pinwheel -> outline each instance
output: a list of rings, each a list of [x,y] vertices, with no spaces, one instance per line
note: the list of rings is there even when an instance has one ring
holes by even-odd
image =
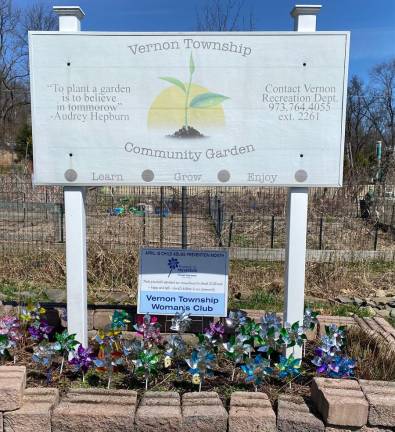
[[[250,343],[253,347],[265,345],[265,341],[262,337],[261,332],[261,328],[260,324],[255,322],[254,320],[248,319],[240,328],[240,333],[245,336],[247,336],[250,342]]]
[[[46,309],[42,307],[39,303],[35,305],[34,306],[31,302],[25,306],[21,308],[21,311],[19,315],[19,318],[22,324],[27,325],[28,325],[36,321],[39,321],[42,315],[46,313]]]
[[[160,343],[161,339],[160,330],[160,325],[158,321],[157,317],[151,317],[148,313],[142,317],[138,317],[137,322],[134,326],[135,331],[136,330],[137,334],[142,336],[145,344],[147,348],[149,348]]]
[[[266,376],[270,376],[273,371],[270,365],[270,361],[264,358],[260,355],[258,355],[253,359],[248,359],[246,363],[241,366],[241,370],[246,374],[245,381],[247,383],[253,383],[256,392],[257,390],[257,386],[261,384]]]
[[[55,342],[56,343],[51,343],[46,340],[42,340],[40,344],[35,347],[33,352],[32,359],[35,362],[42,365],[46,370],[47,382],[49,383],[51,381],[52,377],[51,369],[54,357],[58,356],[59,350],[59,343]]]
[[[92,367],[95,357],[93,354],[93,350],[91,347],[85,348],[80,344],[77,349],[73,354],[73,358],[69,362],[75,372],[80,371],[82,372],[83,382],[85,381],[85,375],[88,370]]]
[[[247,313],[243,311],[239,310],[230,310],[228,316],[225,320],[226,326],[238,332],[241,325],[242,325],[246,322],[247,318]]]
[[[130,357],[132,359],[136,359],[141,351],[144,350],[144,341],[140,339],[134,339],[132,340],[124,340],[122,346],[123,344],[123,353],[126,357]]]
[[[40,342],[44,339],[48,339],[48,337],[52,332],[54,328],[53,326],[50,326],[46,319],[42,318],[39,320],[34,321],[28,328],[28,331],[32,340]]]
[[[187,349],[185,342],[180,335],[171,335],[167,342],[165,353],[165,367],[169,367],[171,364],[173,359],[180,359],[182,355],[184,355]]]
[[[304,332],[304,328],[299,325],[299,321],[292,324],[286,323],[284,327],[280,331],[280,337],[279,342],[287,348],[295,346],[295,345],[302,346],[307,338]]]
[[[226,350],[226,354],[234,363],[232,372],[232,376],[231,380],[234,381],[235,370],[238,364],[244,362],[246,356],[249,357],[254,348],[248,343],[249,339],[248,336],[239,334],[235,336],[233,335],[229,340],[229,342],[223,344],[224,349]]]
[[[281,379],[290,379],[296,375],[300,374],[300,369],[301,359],[295,359],[292,353],[289,357],[280,356],[280,361],[275,366],[277,370],[277,376]]]
[[[208,328],[206,328],[203,334],[204,340],[204,341],[208,343],[209,346],[217,346],[222,339],[225,331],[224,325],[219,321],[215,322],[210,323]],[[203,338],[200,337],[201,341],[202,342],[203,342]]]
[[[317,373],[326,375],[326,376],[334,378],[340,378],[352,376],[354,375],[354,369],[356,364],[355,360],[351,359],[341,353],[345,344],[346,337],[345,327],[338,327],[333,324],[325,327],[326,333],[320,340],[320,344],[315,351],[315,356],[311,362],[317,367]]]
[[[190,326],[192,321],[190,317],[190,314],[186,312],[181,312],[183,313],[176,313],[172,319],[171,321],[172,323],[170,329],[179,333],[180,334],[186,332],[189,328]]]
[[[148,384],[150,376],[157,373],[157,366],[159,362],[160,356],[157,352],[148,349],[144,349],[144,350],[140,352],[137,359],[133,360],[136,368],[136,373],[144,374],[145,380],[145,389],[148,390]]]
[[[59,345],[59,350],[62,357],[61,365],[60,370],[60,375],[62,375],[64,365],[65,357],[67,357],[70,353],[74,352],[74,348],[80,343],[75,339],[76,335],[77,334],[69,334],[67,330],[65,330],[61,333],[56,333],[55,335],[55,339]]]
[[[120,332],[117,330],[106,330],[108,331],[99,330],[97,334],[94,339],[99,345],[99,351],[96,359],[92,360],[99,371],[106,371],[108,375],[108,381],[107,388],[110,389],[114,368],[123,364],[122,352],[120,350],[120,343],[119,338]]]
[[[129,314],[124,310],[115,310],[112,316],[111,323],[111,328],[113,329],[117,329],[126,330],[128,325],[130,322],[129,318]]]
[[[211,376],[213,373],[213,369],[216,358],[215,354],[211,351],[207,349],[203,346],[199,345],[196,349],[193,350],[190,358],[185,360],[189,367],[189,372],[192,376],[192,383],[199,385],[199,391],[201,391],[202,384],[207,376]]]
[[[22,333],[19,319],[13,316],[5,316],[0,319],[0,355],[2,356],[10,354],[10,349],[14,348],[18,342],[22,339]]]
[[[317,318],[318,314],[317,312],[313,312],[311,309],[307,308],[305,309],[304,315],[303,326],[305,330],[313,330],[315,327],[318,321]]]

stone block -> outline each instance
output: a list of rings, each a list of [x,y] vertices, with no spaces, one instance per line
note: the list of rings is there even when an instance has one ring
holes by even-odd
[[[88,324],[88,331],[94,329],[94,313],[95,311],[91,309],[88,309],[88,314],[87,318]]]
[[[312,401],[327,425],[335,426],[356,427],[361,427],[367,424],[368,410],[369,406],[366,400],[358,382],[353,380],[341,379],[319,378],[314,378],[311,387],[311,393]]]
[[[21,408],[23,396],[26,385],[26,368],[23,366],[0,366],[0,411],[11,411]]]
[[[194,392],[184,394],[182,398],[183,432],[227,432],[228,415],[217,393],[215,392]]]
[[[347,428],[339,427],[329,426],[325,428],[325,432],[391,432],[395,431],[393,429],[370,427],[365,425],[361,428]]]
[[[4,413],[4,432],[51,432],[51,415],[53,407],[59,402],[59,393],[57,389],[53,388],[28,388],[25,391],[21,408],[14,411]]]
[[[136,414],[136,432],[154,432],[158,431],[169,432],[180,432],[182,429],[182,417],[180,403],[180,397],[178,393],[174,392],[146,392],[140,404]]]
[[[257,393],[247,392],[233,392],[230,403],[229,420],[229,432],[276,432],[276,417],[268,397],[265,393],[255,392]]]
[[[107,390],[90,388],[92,389],[74,389],[70,390],[53,412],[52,419],[52,432],[97,432],[101,431],[118,432],[134,432],[134,422],[137,399],[137,394],[135,391],[123,390]]]
[[[376,381],[366,380],[359,380],[363,392],[369,404],[368,424],[371,426],[389,426],[395,428],[395,382]]]
[[[320,418],[315,413],[310,403],[307,403],[302,397],[294,395],[280,395],[278,401],[277,426],[279,432],[324,432],[325,428],[324,424]]]
[[[93,329],[97,330],[106,328],[105,327],[105,326],[111,324],[111,318],[113,314],[114,310],[106,309],[99,309],[94,311],[93,312]]]

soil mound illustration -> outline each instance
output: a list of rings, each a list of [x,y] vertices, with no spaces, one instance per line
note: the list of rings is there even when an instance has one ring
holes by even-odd
[[[169,137],[178,138],[202,138],[205,136],[202,134],[197,130],[191,126],[183,126],[183,127],[170,136],[169,134]]]

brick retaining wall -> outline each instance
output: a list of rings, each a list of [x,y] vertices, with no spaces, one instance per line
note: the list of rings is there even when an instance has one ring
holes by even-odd
[[[226,410],[217,393],[209,392],[179,394],[174,392],[146,392],[138,401],[137,392],[130,390],[108,390],[92,388],[70,389],[60,400],[58,390],[53,388],[26,388],[26,368],[18,366],[1,366],[0,371],[0,432],[11,432],[151,432],[293,432],[328,432],[341,431],[386,432],[395,431],[395,382],[358,380],[343,380],[314,377],[311,388],[311,397],[304,399],[297,395],[281,394],[273,407],[265,393],[233,392]]]

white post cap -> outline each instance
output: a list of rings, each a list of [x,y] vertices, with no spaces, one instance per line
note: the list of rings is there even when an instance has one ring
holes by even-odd
[[[85,15],[82,9],[78,6],[54,6],[53,10],[59,17],[59,31],[81,31],[81,22]]]
[[[291,12],[291,16],[294,18],[294,30],[301,32],[312,32],[316,31],[316,18],[321,9],[322,5],[295,5]]]

